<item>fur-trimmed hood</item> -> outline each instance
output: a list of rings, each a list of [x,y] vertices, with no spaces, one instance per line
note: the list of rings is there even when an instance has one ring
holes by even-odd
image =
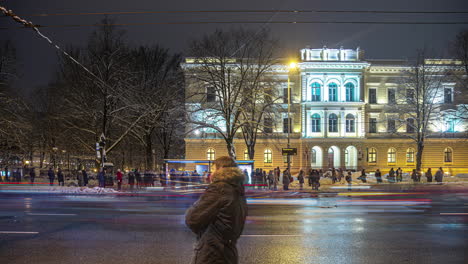
[[[242,184],[244,180],[245,176],[239,168],[235,167],[225,167],[227,168],[222,168],[215,171],[212,176],[212,182],[224,181],[225,182],[237,184]]]

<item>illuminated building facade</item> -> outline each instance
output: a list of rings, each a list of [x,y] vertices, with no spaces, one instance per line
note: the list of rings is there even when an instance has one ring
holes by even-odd
[[[290,80],[291,98],[290,115],[292,126],[290,137],[292,147],[297,149],[298,154],[292,157],[293,172],[301,168],[338,168],[358,170],[362,168],[372,171],[378,168],[386,173],[390,168],[401,168],[407,172],[415,168],[417,146],[410,137],[414,132],[411,126],[403,125],[399,120],[407,120],[403,113],[393,111],[395,105],[406,103],[400,92],[402,73],[410,69],[406,61],[390,60],[365,60],[361,49],[329,49],[325,47],[320,49],[305,48],[300,51],[300,61],[294,71],[288,68],[287,63],[279,64],[272,68],[271,73],[278,81],[275,87],[278,94],[287,96],[288,79]],[[430,135],[426,140],[422,161],[423,169],[442,167],[453,174],[468,171],[468,141],[466,137],[467,126],[465,109],[468,99],[458,92],[456,82],[443,82],[439,93],[433,102],[440,108],[430,123],[431,129]],[[278,103],[274,120],[267,121],[274,124],[273,128],[259,136],[255,149],[255,167],[269,170],[278,167],[284,169],[286,165],[286,157],[282,156],[281,149],[286,147],[287,129],[288,129],[287,100]],[[214,159],[221,155],[227,155],[225,140],[188,126],[188,133],[186,139],[186,159]],[[234,143],[238,160],[248,159],[247,149],[240,135]],[[448,60],[426,60],[427,65],[457,68],[456,62]],[[196,67],[196,60],[188,58],[184,65],[184,69]],[[187,94],[191,93],[190,78],[187,78]],[[191,96],[187,103],[187,107],[197,102]]]

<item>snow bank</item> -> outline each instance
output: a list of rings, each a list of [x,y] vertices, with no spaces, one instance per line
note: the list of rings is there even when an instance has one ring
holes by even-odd
[[[91,188],[85,187],[49,187],[47,191],[54,192],[62,193],[75,194],[100,194],[113,193],[117,193],[119,192],[111,188],[107,188],[95,187]]]

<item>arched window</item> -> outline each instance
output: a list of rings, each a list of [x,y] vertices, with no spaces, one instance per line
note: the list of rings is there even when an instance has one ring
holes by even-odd
[[[311,154],[311,163],[316,163],[317,159],[317,153],[315,149],[312,149]]]
[[[316,113],[317,114],[313,114],[312,117],[311,124],[311,128],[312,132],[321,132],[320,125],[320,115]]]
[[[355,132],[355,118],[352,114],[348,114],[346,117],[346,132],[350,133]]]
[[[311,96],[311,101],[321,101],[321,85],[317,82],[315,82],[311,84],[311,92],[312,98]]]
[[[347,148],[345,150],[345,164],[346,166],[349,162],[349,152]]]
[[[453,158],[453,152],[451,148],[447,147],[444,151],[444,162],[452,162]]]
[[[409,163],[414,163],[414,160],[415,152],[414,148],[408,148],[406,152],[406,162]]]
[[[331,83],[328,85],[329,91],[329,101],[337,101],[338,99],[337,93],[338,89],[338,87],[336,83]]]
[[[355,87],[353,83],[347,83],[345,84],[346,94],[346,101],[349,102],[355,101]]]
[[[215,150],[212,148],[208,148],[207,153],[206,151],[207,156],[207,160],[215,160]]]
[[[387,162],[390,163],[396,163],[396,152],[395,148],[389,148],[387,154]]]
[[[368,151],[368,155],[367,159],[369,163],[376,163],[377,159],[377,153],[376,149],[372,147]]]
[[[264,163],[272,163],[272,150],[270,149],[265,149],[264,152]]]
[[[249,154],[247,149],[245,149],[244,154],[244,160],[249,160],[250,159]]]
[[[332,113],[332,114],[329,115],[329,132],[338,132],[338,119],[337,115]]]

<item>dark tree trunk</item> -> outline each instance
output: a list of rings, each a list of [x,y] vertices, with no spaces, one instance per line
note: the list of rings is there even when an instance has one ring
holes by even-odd
[[[153,156],[152,149],[152,138],[151,133],[145,135],[145,168],[148,170],[152,170],[153,168],[153,161],[152,154]]]
[[[420,172],[422,165],[422,158],[424,147],[424,140],[423,142],[422,140],[417,143],[417,147],[416,164],[416,171]]]

